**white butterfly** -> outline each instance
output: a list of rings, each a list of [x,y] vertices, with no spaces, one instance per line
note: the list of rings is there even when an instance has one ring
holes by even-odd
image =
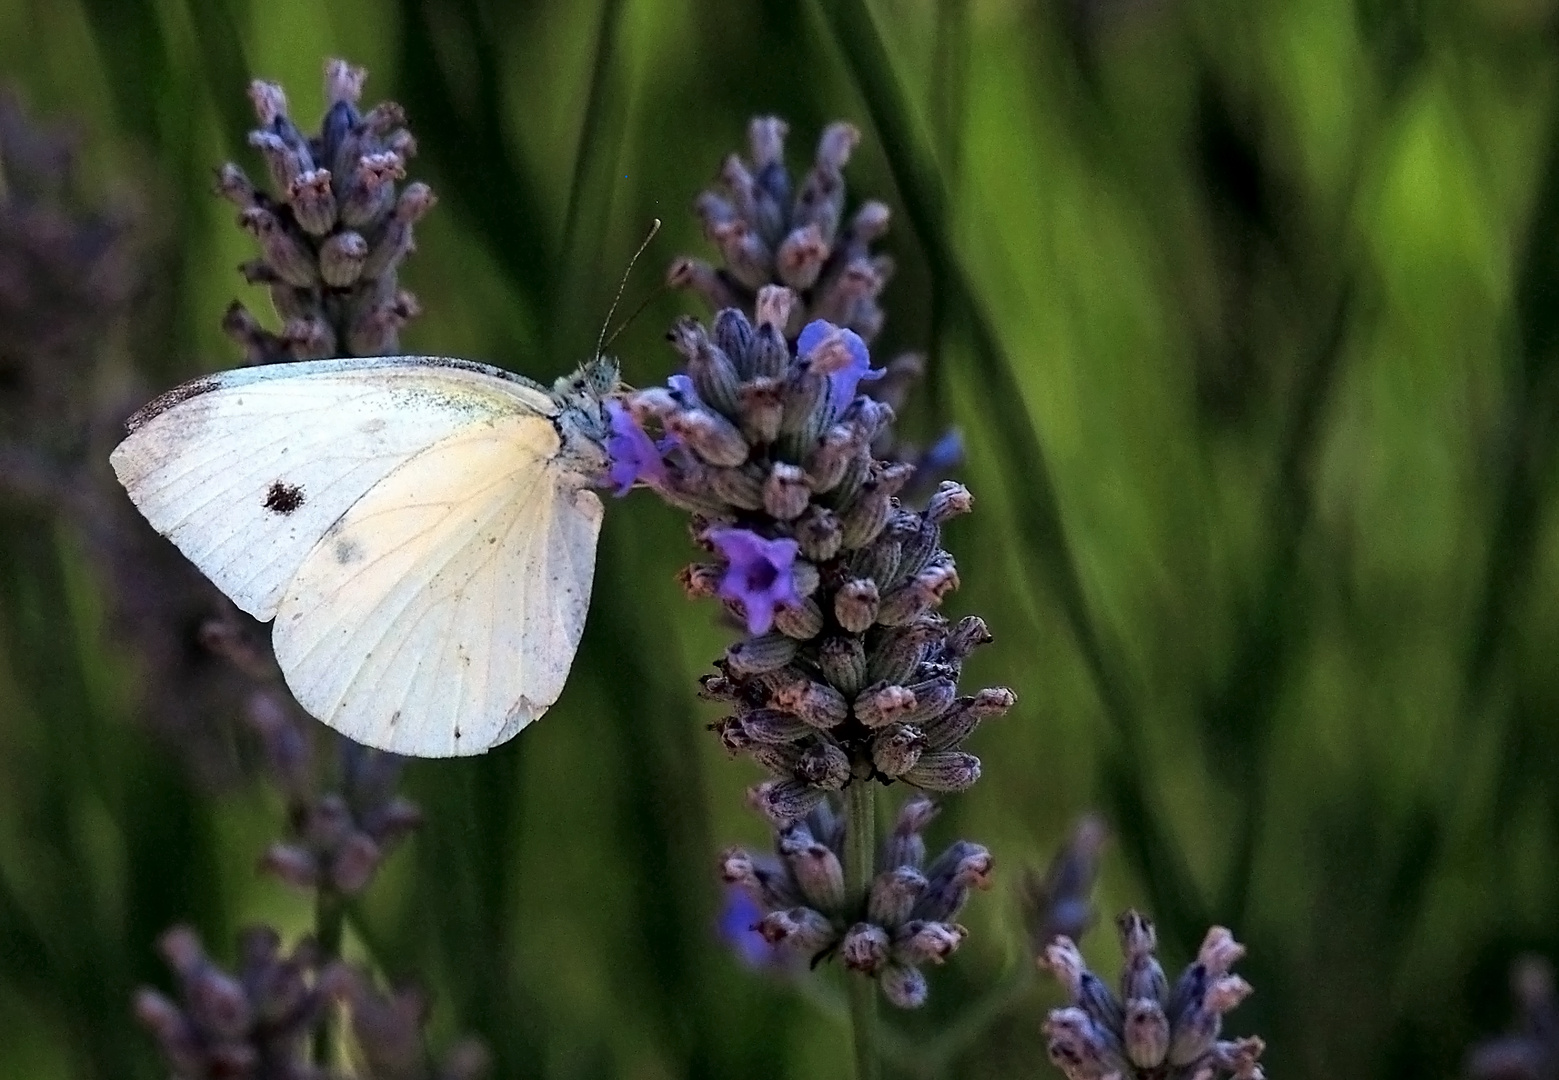
[[[438,757],[480,753],[506,740],[543,713],[559,696],[581,637],[592,585],[602,503],[589,487],[606,467],[604,397],[618,384],[615,364],[598,358],[549,391],[512,373],[463,360],[404,356],[310,361],[240,369],[192,381],[159,397],[129,419],[127,437],[110,457],[116,474],[141,512],[246,613],[274,622],[274,650],[288,685],[307,711],[358,742],[403,754]]]

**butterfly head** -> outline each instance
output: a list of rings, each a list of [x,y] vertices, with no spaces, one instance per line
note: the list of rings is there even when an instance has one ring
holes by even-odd
[[[610,434],[610,423],[605,403],[623,391],[617,360],[600,355],[582,364],[575,372],[557,379],[551,393],[559,408],[557,423],[564,440],[565,452],[572,460],[576,471],[593,478],[602,474],[609,464],[605,446]]]

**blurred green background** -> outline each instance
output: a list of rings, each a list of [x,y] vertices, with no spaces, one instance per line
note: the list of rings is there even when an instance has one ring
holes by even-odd
[[[427,312],[402,337],[406,350],[480,357],[547,380],[588,355],[625,262],[655,216],[666,220],[628,294],[639,297],[675,254],[711,255],[688,207],[759,111],[789,118],[793,167],[804,168],[823,122],[845,117],[866,133],[848,173],[852,194],[890,203],[897,265],[877,354],[927,349],[932,369],[902,424],[923,442],[951,423],[964,430],[978,512],[948,530],[964,584],[947,611],[982,614],[998,641],[974,659],[969,685],[1011,684],[1020,706],[975,739],[985,779],[948,806],[931,839],[967,836],[993,848],[1002,884],[969,906],[970,943],[934,980],[926,1013],[894,1017],[896,1073],[976,1077],[1049,1075],[1039,1023],[1060,994],[1033,978],[1013,886],[1092,807],[1111,823],[1100,907],[1138,906],[1158,918],[1167,962],[1184,963],[1209,922],[1228,924],[1252,950],[1241,970],[1257,989],[1230,1029],[1265,1036],[1274,1077],[1453,1076],[1468,1044],[1505,1023],[1507,964],[1522,949],[1559,954],[1559,671],[1559,68],[1550,0],[948,0],[498,2],[475,0],[0,0],[0,74],[39,116],[76,122],[94,198],[136,205],[147,294],[121,343],[147,391],[238,361],[217,323],[230,297],[269,307],[232,269],[254,249],[210,190],[210,167],[231,158],[262,174],[244,141],[251,74],[282,81],[302,124],[318,115],[321,60],[338,54],[371,69],[367,101],[400,100],[422,149],[411,170],[441,195],[402,277]],[[488,1041],[501,1077],[845,1077],[849,1034],[825,974],[809,993],[744,968],[715,938],[717,851],[764,839],[741,794],[756,777],[700,729],[719,712],[694,700],[695,680],[725,641],[709,607],[684,602],[673,576],[692,553],[677,515],[642,494],[609,506],[591,621],[567,693],[543,723],[478,761],[414,763],[405,784],[429,818],[370,893],[363,922],[377,963],[434,990],[436,1041],[467,1030]],[[225,961],[237,927],[261,919],[304,933],[309,903],[252,870],[280,817],[280,800],[257,782],[210,792],[137,705],[135,665],[105,629],[98,574],[74,534],[21,502],[0,502],[0,1077],[154,1077],[161,1068],[127,1004],[134,986],[170,982],[151,944],[163,927],[187,919]],[[615,345],[634,384],[661,380],[675,361],[660,333],[694,298],[661,295]],[[1083,945],[1102,969],[1118,964],[1107,920]]]

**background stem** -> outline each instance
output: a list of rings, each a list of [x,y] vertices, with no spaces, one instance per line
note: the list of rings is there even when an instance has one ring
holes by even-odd
[[[315,935],[320,955],[320,969],[322,970],[340,957],[346,908],[344,898],[329,886],[321,885],[316,895],[315,916]],[[331,1057],[333,1036],[333,1011],[328,1005],[322,1012],[314,1034],[313,1059],[316,1065],[327,1066]]]
[[[875,784],[868,780],[857,779],[846,787],[847,801],[845,878],[847,894],[856,906],[856,915],[863,918],[875,862]],[[875,1080],[879,1075],[879,1057],[877,1044],[876,987],[871,978],[852,972],[846,972],[848,986],[857,1080]]]

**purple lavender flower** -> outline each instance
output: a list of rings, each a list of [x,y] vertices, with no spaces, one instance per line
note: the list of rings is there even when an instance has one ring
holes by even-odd
[[[607,453],[611,461],[608,478],[616,488],[615,494],[620,497],[626,494],[636,482],[641,480],[653,484],[665,481],[666,471],[661,452],[632,415],[617,400],[608,400],[605,405],[611,431],[606,444]]]
[[[887,372],[871,368],[869,351],[863,339],[851,329],[838,327],[825,320],[814,320],[804,327],[797,341],[797,354],[810,362],[814,371],[827,375],[831,400],[837,409],[841,409],[855,398],[859,382],[880,379]]]
[[[720,938],[744,964],[752,968],[763,969],[781,966],[786,958],[780,947],[767,941],[757,928],[766,913],[746,889],[731,885],[726,888],[726,901],[719,915],[717,930]]]
[[[780,607],[799,607],[802,602],[795,586],[792,571],[799,549],[798,541],[787,538],[768,540],[746,529],[718,528],[709,531],[708,538],[728,564],[718,589],[718,595],[724,600],[740,602],[745,612],[749,632],[755,635],[767,633],[773,625],[775,608]]]

